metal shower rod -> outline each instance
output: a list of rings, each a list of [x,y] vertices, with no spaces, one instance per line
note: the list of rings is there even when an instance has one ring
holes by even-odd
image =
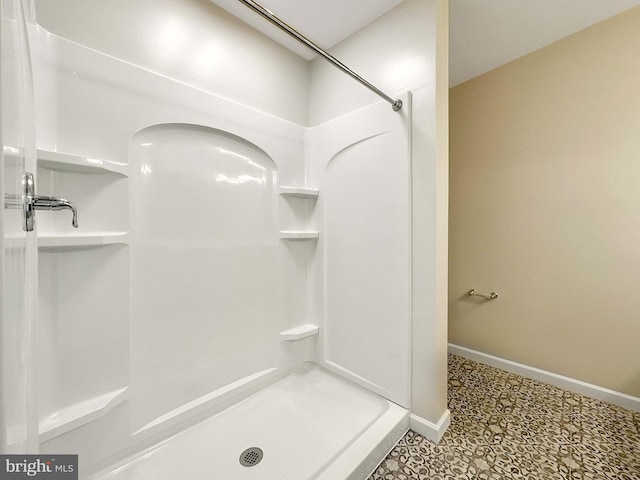
[[[341,62],[276,16],[271,12],[253,0],[238,0],[254,11],[262,16],[288,34],[314,51],[342,71],[347,74],[391,104],[394,111],[400,111],[403,105],[401,99],[394,99],[386,94],[353,71]]]

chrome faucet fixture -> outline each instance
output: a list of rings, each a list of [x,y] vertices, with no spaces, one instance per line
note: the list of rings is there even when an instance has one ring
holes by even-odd
[[[65,199],[51,196],[36,196],[32,198],[32,205],[34,210],[48,210],[52,211],[57,210],[70,209],[73,215],[72,224],[74,228],[78,228],[77,217],[77,211],[73,203]]]
[[[28,232],[34,230],[35,210],[47,210],[51,211],[68,209],[72,211],[72,224],[74,228],[78,228],[77,215],[77,209],[73,203],[63,198],[48,196],[35,195],[35,187],[33,174],[27,171],[23,176],[23,191],[21,195],[4,194],[4,208],[21,208],[23,212],[23,229]]]

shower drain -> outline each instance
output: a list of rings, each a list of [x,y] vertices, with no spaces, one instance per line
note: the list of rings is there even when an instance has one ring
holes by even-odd
[[[263,452],[260,448],[256,447],[250,447],[243,451],[240,456],[239,459],[240,464],[245,467],[251,467],[257,465],[262,460],[263,456]]]

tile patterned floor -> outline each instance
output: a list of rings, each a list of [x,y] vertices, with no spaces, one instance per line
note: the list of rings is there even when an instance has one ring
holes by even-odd
[[[412,431],[408,432],[368,480],[457,480],[468,479],[491,480],[640,480],[640,414],[450,354],[448,400],[451,413],[451,426],[437,446]]]

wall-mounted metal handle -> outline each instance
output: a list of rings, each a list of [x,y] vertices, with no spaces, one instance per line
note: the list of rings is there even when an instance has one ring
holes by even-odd
[[[77,217],[77,211],[73,203],[65,199],[51,196],[41,196],[35,195],[35,186],[33,174],[29,172],[25,172],[23,176],[23,191],[22,195],[18,195],[4,194],[4,208],[21,208],[23,212],[23,229],[28,232],[34,230],[35,214],[35,210],[57,210],[70,209],[73,215],[72,224],[74,228],[78,228]]]
[[[498,294],[495,292],[491,292],[488,294],[482,294],[478,293],[475,289],[471,289],[468,293],[469,296],[476,296],[487,299],[488,300],[493,300],[498,298]]]
[[[49,211],[57,210],[70,209],[72,212],[72,225],[74,228],[78,228],[77,217],[77,211],[74,205],[68,200],[62,198],[47,196],[35,196],[32,200],[33,210],[51,210]]]

